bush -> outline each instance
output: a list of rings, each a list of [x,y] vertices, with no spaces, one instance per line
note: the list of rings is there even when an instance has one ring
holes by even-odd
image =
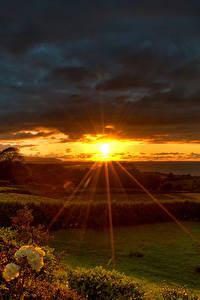
[[[81,299],[68,287],[67,280],[67,276],[61,279],[60,274],[63,270],[59,262],[59,258],[54,255],[54,250],[46,245],[49,239],[48,232],[41,226],[36,227],[31,225],[33,218],[31,211],[27,207],[23,210],[19,210],[16,217],[12,219],[13,223],[13,228],[0,228],[0,298],[3,299],[60,299]]]
[[[164,286],[161,290],[161,297],[158,299],[163,300],[198,300],[199,298],[199,296],[193,294],[188,290],[183,287],[181,287],[177,286],[172,288],[173,287]]]
[[[68,274],[68,280],[70,288],[74,290],[80,295],[84,297],[88,297],[90,299],[100,299],[104,300],[113,299],[143,299],[144,292],[140,285],[130,278],[114,270],[109,272],[101,267],[97,267],[93,269],[82,269],[70,270]]]

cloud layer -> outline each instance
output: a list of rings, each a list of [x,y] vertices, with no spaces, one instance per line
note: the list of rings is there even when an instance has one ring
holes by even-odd
[[[157,0],[135,1],[130,0],[72,1],[35,0],[15,2],[7,0],[0,11],[0,91],[0,134],[8,136],[14,132],[33,129],[39,127],[53,128],[64,133],[74,140],[78,139],[84,134],[100,133],[105,125],[113,125],[112,133],[121,137],[132,139],[147,139],[157,143],[172,141],[185,141],[200,142],[200,87],[199,83],[200,71],[200,4],[198,0],[178,0],[163,2]]]

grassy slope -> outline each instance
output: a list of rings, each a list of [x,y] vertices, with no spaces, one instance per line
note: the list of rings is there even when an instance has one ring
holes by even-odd
[[[169,284],[176,284],[187,285],[191,288],[200,289],[200,273],[195,272],[195,268],[200,265],[200,254],[199,247],[183,232],[178,228],[176,224],[170,223],[161,223],[163,224],[141,225],[132,227],[114,228],[115,240],[116,264],[118,270],[128,275],[156,283],[160,283],[165,281]],[[60,251],[66,251],[68,255],[63,261],[75,267],[79,266],[84,267],[93,267],[97,265],[102,265],[106,268],[111,268],[110,264],[110,244],[109,233],[105,231],[86,230],[85,236],[82,230],[69,230],[67,231],[59,231],[55,233],[55,238],[52,243],[53,247]],[[184,222],[185,226],[200,240],[200,224],[193,222]],[[144,257],[137,257],[132,254],[137,251],[143,253]]]
[[[7,192],[0,193],[0,203],[13,203],[15,202],[20,204],[33,203],[37,205],[38,203],[38,206],[41,202],[50,203],[57,203],[57,200],[55,199],[45,197],[34,195],[23,194],[10,192],[9,191]]]
[[[71,195],[64,197],[66,198],[57,199],[46,197],[41,196],[18,193],[19,188],[15,187],[0,187],[0,202],[20,202],[18,203],[31,202],[37,204],[42,202],[49,203],[61,203],[68,202],[68,197]],[[169,194],[155,194],[155,196],[159,201],[164,202],[169,202],[176,201],[180,202],[184,201],[193,202],[200,202],[200,193],[173,193]],[[122,193],[113,193],[111,197],[112,202],[125,203],[151,203],[152,201],[148,196],[142,193],[140,194],[131,194],[125,195]],[[89,195],[84,194],[76,196],[71,201],[71,203],[75,203],[79,204],[84,202],[84,206],[88,201]],[[94,199],[95,203],[106,202],[106,194],[95,194]]]

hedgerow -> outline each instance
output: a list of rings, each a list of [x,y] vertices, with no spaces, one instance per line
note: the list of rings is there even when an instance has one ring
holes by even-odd
[[[89,228],[101,228],[109,226],[107,203],[106,201],[101,201],[95,202],[91,205],[89,214],[86,220],[85,214],[89,204],[87,200],[81,201],[72,201],[67,203],[63,206],[64,202],[55,200],[55,203],[50,202],[32,203],[30,201],[29,206],[33,209],[34,217],[34,225],[41,224],[48,226],[56,214],[61,210],[61,213],[52,225],[53,225],[51,229],[61,229],[78,227],[80,228],[86,225]],[[170,217],[155,203],[149,202],[117,201],[112,201],[112,210],[113,226],[126,226],[140,224],[160,222],[171,221]],[[173,201],[169,202],[162,202],[163,205],[177,218],[181,220],[200,220],[200,202],[184,201]],[[11,226],[10,217],[15,215],[15,212],[19,209],[24,207],[24,203],[16,202],[12,201],[7,203],[3,202],[0,206],[0,226]]]

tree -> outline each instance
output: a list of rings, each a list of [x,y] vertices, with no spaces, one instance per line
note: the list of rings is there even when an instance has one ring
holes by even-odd
[[[3,180],[9,180],[9,181],[14,183],[15,181],[16,173],[19,172],[19,169],[23,168],[22,159],[23,161],[23,156],[19,153],[19,149],[15,147],[10,147],[5,149],[0,152],[0,179]]]
[[[5,162],[10,163],[18,161],[19,162],[23,160],[23,156],[19,153],[19,149],[15,147],[10,147],[5,149],[0,152],[0,161],[1,161]]]

